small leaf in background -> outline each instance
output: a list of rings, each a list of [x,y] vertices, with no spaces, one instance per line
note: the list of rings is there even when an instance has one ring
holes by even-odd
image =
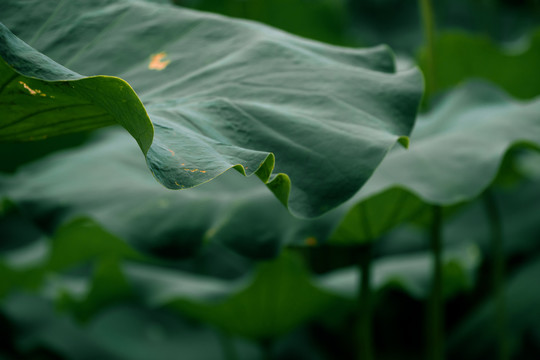
[[[472,82],[462,86],[450,93],[442,101],[435,110],[419,119],[411,138],[411,148],[405,152],[397,148],[390,154],[358,195],[375,193],[391,187],[400,187],[412,192],[429,204],[450,205],[471,200],[480,194],[494,181],[505,154],[515,145],[525,145],[535,148],[540,148],[540,100],[534,100],[524,103],[514,100],[500,90],[486,83],[480,82]]]
[[[410,254],[383,256],[373,261],[373,291],[383,291],[389,288],[397,288],[418,299],[427,299],[431,285],[431,279],[430,270],[432,266],[432,260],[430,252],[417,252]],[[481,255],[476,245],[470,243],[456,246],[446,249],[443,258],[444,293],[446,297],[450,298],[462,292],[471,290],[475,282],[475,273],[481,262]],[[320,276],[317,280],[318,285],[329,292],[355,300],[357,288],[360,279],[360,275],[356,267],[340,269]]]
[[[128,277],[134,282],[142,297],[154,305],[167,306],[193,317],[215,325],[227,332],[255,339],[266,340],[275,338],[299,326],[336,303],[339,298],[314,286],[311,282],[311,278],[301,259],[292,253],[284,252],[279,258],[259,264],[252,280],[243,288],[238,291],[238,286],[229,286],[229,295],[223,299],[223,287],[214,282],[205,290],[199,284],[199,289],[204,291],[208,299],[204,301],[197,293],[186,293],[186,289],[182,286],[182,277],[167,276],[169,282],[164,282],[160,285],[165,287],[161,290],[157,290],[152,280],[151,268],[136,267],[128,271]],[[160,279],[159,273],[155,273],[155,278]],[[205,283],[202,277],[198,282]]]
[[[217,335],[210,329],[187,321],[168,311],[160,310],[148,310],[135,305],[121,305],[109,308],[96,316],[82,328],[68,316],[57,312],[49,301],[28,295],[18,294],[12,296],[2,303],[0,310],[14,325],[12,334],[16,336],[17,342],[14,346],[16,350],[15,358],[28,358],[45,350],[57,358],[79,360],[100,359],[123,360],[138,360],[151,359],[167,360],[182,354],[187,360],[203,360],[220,357],[222,349]],[[258,352],[244,342],[236,342],[236,348],[240,359],[252,359]]]
[[[538,287],[531,284],[536,284],[540,271],[540,261],[536,258],[519,267],[509,278],[505,293],[508,315],[508,333],[512,358],[525,358],[536,351],[535,347],[538,343],[538,323],[540,319],[540,312],[537,305],[540,300],[540,292]],[[496,356],[493,352],[496,347],[497,340],[493,319],[493,314],[495,305],[492,300],[487,300],[471,313],[453,332],[449,344],[451,354],[458,354],[461,359],[482,359],[488,354]],[[527,345],[532,346],[533,347],[527,350]],[[528,336],[533,337],[529,341]],[[530,345],[526,342],[531,341]]]
[[[522,99],[530,99],[540,95],[540,84],[535,80],[540,74],[538,63],[540,56],[540,30],[536,30],[527,41],[525,45],[521,46],[517,49],[505,48],[484,35],[469,34],[464,32],[448,31],[439,34],[435,40],[434,49],[436,55],[434,76],[436,85],[436,89],[426,88],[426,96],[429,98],[438,92],[448,89],[459,84],[468,79],[479,78],[493,82],[514,97]],[[422,69],[426,70],[426,52],[423,48],[419,55],[419,63]]]

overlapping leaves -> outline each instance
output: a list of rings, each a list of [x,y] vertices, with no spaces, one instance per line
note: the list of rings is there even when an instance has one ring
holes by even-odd
[[[5,1],[0,5],[1,21],[20,37],[59,63],[35,51],[2,27],[2,86],[2,122],[1,137],[5,140],[26,140],[111,124],[116,121],[127,129],[137,140],[155,177],[169,189],[184,189],[207,182],[233,167],[247,175],[256,174],[293,213],[304,216],[320,215],[350,198],[369,177],[391,146],[399,139],[405,141],[413,124],[422,88],[421,76],[417,70],[395,73],[393,55],[384,47],[361,50],[334,47],[301,39],[261,25],[173,7],[127,0],[107,0],[94,2]],[[144,107],[130,86],[140,95]]]
[[[86,146],[51,158],[26,168],[13,177],[5,178],[3,186],[7,195],[34,221],[50,231],[69,220],[79,216],[89,216],[115,235],[137,248],[157,255],[181,257],[196,251],[204,241],[217,242],[251,257],[264,258],[275,256],[283,245],[325,243],[351,244],[374,240],[391,228],[428,209],[428,204],[451,205],[474,199],[494,181],[504,156],[516,144],[538,146],[540,142],[538,123],[539,102],[518,103],[486,84],[473,83],[460,89],[446,99],[436,111],[420,120],[412,136],[415,141],[409,150],[394,149],[363,189],[344,205],[315,220],[295,219],[283,209],[270,193],[254,179],[240,182],[238,174],[229,173],[212,182],[186,192],[171,193],[155,184],[137,158],[137,149],[126,134],[110,132]],[[69,184],[62,183],[68,176],[71,180]],[[101,181],[109,175],[110,181]]]

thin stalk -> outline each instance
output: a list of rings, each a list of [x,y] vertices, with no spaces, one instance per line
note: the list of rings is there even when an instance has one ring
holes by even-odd
[[[221,345],[222,349],[223,357],[224,360],[238,360],[238,356],[235,348],[233,340],[229,334],[222,331],[220,331],[219,334],[219,338]]]
[[[425,73],[426,81],[426,94],[432,93],[436,88],[436,75],[435,77],[436,64],[434,44],[435,38],[435,22],[431,0],[419,0],[422,20],[427,50],[426,57],[426,75]]]
[[[367,243],[360,249],[358,265],[361,273],[358,297],[357,320],[357,332],[359,340],[357,351],[357,356],[358,360],[374,360],[372,341],[373,343],[372,332],[372,294],[371,287],[372,243]]]
[[[443,287],[442,260],[442,208],[439,206],[433,206],[433,217],[431,230],[430,245],[433,258],[433,264],[431,292],[428,300],[427,329],[427,346],[428,352],[426,357],[430,360],[444,360],[444,310]]]
[[[506,360],[510,359],[508,339],[506,332],[506,315],[505,292],[505,259],[501,218],[494,194],[489,190],[483,195],[484,204],[489,221],[491,240],[492,266],[493,270],[492,275],[493,288],[495,300],[495,321],[498,340],[498,360]]]
[[[271,339],[266,338],[268,339],[263,339],[259,341],[259,346],[261,350],[262,354],[262,360],[272,360],[273,356],[272,355],[272,351],[274,343],[275,342]]]

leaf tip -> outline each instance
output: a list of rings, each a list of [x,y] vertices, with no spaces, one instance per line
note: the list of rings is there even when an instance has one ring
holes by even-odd
[[[405,148],[408,149],[409,147],[410,141],[409,137],[405,136],[401,136],[398,138],[398,142]]]

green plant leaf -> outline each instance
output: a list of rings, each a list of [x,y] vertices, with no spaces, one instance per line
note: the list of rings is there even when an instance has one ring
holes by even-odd
[[[125,0],[107,0],[96,2],[47,3],[39,1],[18,2],[9,0],[0,5],[0,18],[14,33],[56,61],[38,52],[1,27],[1,112],[9,115],[1,121],[0,137],[4,140],[24,140],[103,126],[116,122],[125,127],[138,142],[155,177],[169,189],[185,189],[204,183],[233,168],[247,175],[255,173],[294,214],[301,216],[318,216],[347,200],[360,188],[396,141],[405,141],[412,127],[422,89],[421,74],[415,69],[395,73],[393,56],[386,47],[351,49],[329,46],[295,37],[265,26],[169,6]],[[145,108],[133,90],[139,94]]]
[[[17,358],[30,358],[30,354],[36,354],[36,350],[45,349],[51,354],[65,359],[84,360],[95,358],[118,360],[140,360],[149,358],[162,360],[174,358],[180,354],[187,359],[200,360],[221,357],[221,347],[217,336],[211,329],[186,321],[170,311],[160,310],[149,310],[133,304],[125,304],[105,309],[84,326],[75,322],[68,314],[59,313],[50,302],[45,299],[25,294],[15,294],[4,301],[0,307],[0,311],[15,325],[9,335],[17,340],[15,347],[19,352]],[[257,355],[253,348],[247,347],[245,343],[236,344],[240,359],[249,359]]]
[[[540,54],[540,30],[536,30],[530,37],[526,48],[522,46],[519,50],[503,48],[485,35],[476,35],[463,32],[449,31],[441,33],[436,39],[434,45],[435,60],[434,79],[436,85],[435,89],[426,88],[426,94],[428,98],[439,91],[448,89],[468,79],[475,78],[481,78],[497,84],[513,96],[522,99],[530,99],[540,95],[540,85],[535,79],[540,75],[540,71],[537,65]],[[422,69],[426,69],[426,50],[422,49],[419,55],[419,63]]]
[[[165,270],[140,267],[133,267],[126,272],[140,296],[154,306],[167,306],[209,323],[214,324],[228,332],[256,339],[268,339],[284,334],[335,304],[338,298],[314,286],[311,282],[311,277],[300,258],[291,253],[285,252],[275,260],[260,263],[252,280],[243,288],[238,291],[238,286],[220,286],[214,281],[208,284],[209,288],[204,291],[206,301],[201,295],[201,288],[206,281],[202,278],[192,284],[196,285],[197,291],[191,292],[184,287],[185,279],[173,273],[167,274]],[[224,289],[228,290],[228,296],[223,298]]]
[[[508,279],[505,294],[505,299],[507,315],[507,334],[510,347],[511,356],[518,357],[518,351],[520,343],[524,338],[526,331],[538,337],[538,324],[540,316],[537,305],[540,300],[540,292],[538,287],[531,285],[536,284],[540,270],[540,259],[536,258],[522,266]],[[460,358],[469,359],[479,359],[491,353],[491,349],[496,349],[498,338],[493,324],[495,313],[495,302],[491,299],[484,302],[458,325],[450,338],[449,345],[452,354],[459,354]]]
[[[127,242],[130,246],[150,254],[166,258],[183,258],[194,255],[205,241],[222,243],[235,250],[254,257],[263,258],[273,257],[278,253],[282,244],[287,242],[286,231],[294,238],[297,232],[302,233],[301,225],[313,220],[298,220],[291,216],[256,178],[243,179],[237,172],[230,172],[211,182],[185,192],[171,192],[162,187],[149,176],[145,165],[140,161],[137,147],[126,133],[112,131],[101,135],[85,146],[55,155],[22,169],[16,176],[5,177],[0,185],[3,190],[32,222],[49,234],[66,234],[64,243],[69,246],[71,239],[99,239],[117,254],[115,236]],[[73,250],[58,255],[62,262],[74,263],[79,255],[84,257],[104,249],[94,241],[87,246],[73,243]],[[81,217],[89,217],[113,236],[104,236],[102,231],[85,225],[84,221],[62,228],[62,225],[74,222]],[[275,226],[265,220],[272,218],[283,226]],[[245,214],[251,214],[251,221],[244,222]],[[65,185],[66,178],[70,178],[70,186]],[[108,181],[101,180],[108,176]]]
[[[132,247],[145,253],[164,258],[182,258],[193,256],[204,243],[220,244],[249,258],[266,259],[277,256],[282,247],[290,244],[301,245],[314,245],[325,242],[332,236],[357,243],[371,240],[408,217],[410,211],[394,199],[395,192],[362,200],[370,213],[369,220],[372,228],[369,232],[356,219],[356,203],[350,202],[316,219],[299,219],[291,216],[256,178],[243,179],[239,173],[230,172],[211,182],[185,192],[169,192],[147,176],[147,168],[138,160],[139,152],[129,136],[119,131],[106,131],[84,146],[51,156],[36,163],[22,168],[16,175],[0,179],[0,185],[8,196],[31,221],[50,235],[67,233],[65,244],[69,245],[71,238],[87,239],[102,238],[101,243],[110,243],[109,249],[118,254],[116,237],[126,242]],[[95,242],[79,246],[74,241],[73,250],[59,256],[70,263],[79,254],[84,257],[105,248]],[[77,221],[79,217],[87,217],[104,228],[104,232],[89,225],[85,227],[85,220]],[[423,209],[423,202],[418,200],[410,210]],[[65,182],[66,177],[70,179],[69,186]],[[103,236],[107,231],[113,236]],[[404,216],[396,215],[403,210]],[[350,209],[353,215],[346,215]]]
[[[249,0],[245,1],[239,0],[173,0],[172,2],[182,6],[221,14],[234,17],[255,20],[303,37],[340,45],[350,42],[346,37],[346,12],[344,0],[314,0],[307,2],[300,0]]]
[[[508,240],[504,242],[504,252],[508,258],[522,256],[535,252],[538,246],[538,235],[540,231],[537,209],[540,199],[540,184],[538,180],[533,181],[525,180],[520,183],[519,187],[501,188],[496,187],[492,190],[496,198],[501,218],[503,233],[503,238]],[[445,237],[451,239],[455,242],[462,241],[473,241],[480,246],[483,252],[489,253],[491,245],[491,233],[488,220],[486,216],[485,205],[482,201],[476,201],[448,222]]]
[[[377,238],[388,230],[413,217],[429,219],[431,205],[451,206],[472,200],[489,187],[495,181],[504,158],[512,149],[521,148],[540,149],[540,100],[525,102],[516,101],[497,88],[483,82],[471,82],[456,89],[443,99],[432,112],[420,117],[411,136],[411,147],[406,151],[396,148],[388,155],[363,188],[343,206],[352,208],[343,218],[329,241],[336,244],[352,244]]]
[[[528,39],[531,32],[538,27],[540,16],[540,10],[534,1],[515,2],[502,0],[484,1],[455,0],[457,1],[433,1],[432,6],[437,28],[443,34],[453,32],[458,29],[472,33],[474,37],[483,37],[488,36],[495,42],[501,44],[517,43],[521,45],[524,39]],[[365,0],[363,1],[349,1],[349,10],[356,39],[362,44],[367,45],[381,43],[387,44],[397,51],[414,57],[417,49],[425,45],[425,41],[420,14],[419,3],[414,1],[386,0]],[[456,53],[457,58],[440,58],[444,62],[443,67],[460,61],[459,56],[467,57],[467,53]],[[490,59],[486,57],[486,65]],[[471,48],[474,52],[478,50]]]
[[[519,146],[540,149],[540,99],[524,103],[513,100],[503,92],[486,83],[474,82],[464,85],[453,92],[433,111],[420,119],[411,137],[412,145],[406,153],[397,148],[389,155],[360,194],[376,193],[382,189],[397,187],[403,188],[415,194],[428,204],[449,205],[471,200],[480,194],[494,181],[505,154],[512,148]]]
[[[377,291],[382,291],[389,288],[399,288],[417,299],[427,299],[431,289],[431,278],[430,271],[432,267],[432,254],[426,251],[407,254],[384,256],[373,261],[373,279],[372,290]],[[475,273],[481,262],[480,252],[476,245],[469,243],[445,249],[443,258],[444,294],[449,298],[461,292],[472,289],[475,282]],[[357,267],[350,267],[333,271],[318,278],[317,285],[332,293],[354,300],[357,295],[357,289],[360,279],[360,275]]]
[[[472,200],[493,183],[503,158],[508,150],[519,145],[540,146],[540,131],[537,120],[540,113],[540,102],[518,103],[486,84],[472,83],[457,90],[444,100],[435,111],[421,118],[412,136],[415,141],[409,150],[394,149],[362,190],[346,203],[318,219],[304,220],[292,218],[254,178],[241,182],[239,174],[229,173],[217,180],[187,192],[171,193],[157,186],[146,175],[144,166],[137,161],[137,150],[128,137],[118,133],[105,134],[103,139],[62,155],[58,155],[22,169],[15,177],[6,177],[3,187],[7,195],[35,222],[52,231],[58,226],[78,216],[88,216],[113,234],[140,250],[162,256],[184,257],[194,253],[204,241],[220,243],[249,257],[260,258],[274,257],[283,245],[317,244],[328,242],[339,245],[356,244],[376,239],[392,228],[414,217],[429,216],[429,204],[448,206]],[[69,177],[71,181],[67,187],[62,180]],[[111,178],[106,183],[100,181],[105,177]],[[101,161],[108,156],[108,162]],[[86,171],[90,166],[92,173]]]
[[[284,252],[279,258],[259,263],[253,274],[236,280],[226,280],[193,274],[148,264],[136,263],[126,263],[120,268],[111,264],[99,265],[95,275],[91,277],[80,277],[59,276],[56,280],[48,282],[46,293],[52,294],[66,310],[78,316],[88,317],[116,303],[120,299],[128,299],[130,295],[152,308],[169,308],[206,323],[215,325],[225,332],[253,339],[266,339],[275,338],[288,332],[316,316],[342,299],[312,284],[310,275],[301,258],[292,253]],[[130,290],[123,291],[125,280],[130,284]],[[99,291],[114,286],[115,291]]]

